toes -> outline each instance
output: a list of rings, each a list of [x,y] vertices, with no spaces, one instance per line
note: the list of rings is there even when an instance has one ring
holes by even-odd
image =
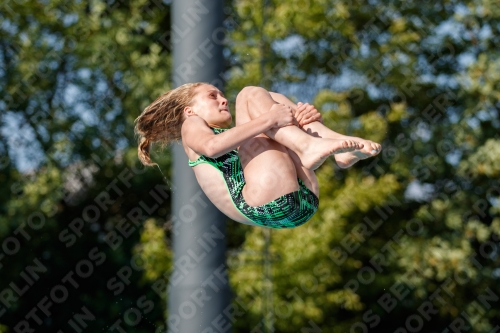
[[[356,148],[356,142],[355,142],[351,140],[345,140],[342,145],[344,148],[346,152],[355,150]]]
[[[342,144],[343,148],[347,149],[352,148],[353,142],[349,140],[345,140]]]
[[[360,150],[366,146],[363,143],[351,140],[344,140],[342,143],[343,150],[345,150],[345,152],[348,152],[356,150]]]
[[[372,143],[371,146],[372,150],[370,151],[374,154],[378,154],[381,150],[381,146],[380,144]]]

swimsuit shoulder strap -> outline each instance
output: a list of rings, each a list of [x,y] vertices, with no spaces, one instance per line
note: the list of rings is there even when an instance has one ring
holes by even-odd
[[[228,130],[228,128],[216,128],[210,127],[215,134],[219,134],[224,132]]]

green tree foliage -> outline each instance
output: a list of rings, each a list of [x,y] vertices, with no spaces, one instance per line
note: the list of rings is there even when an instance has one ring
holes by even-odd
[[[157,170],[146,170],[138,163],[132,121],[152,99],[169,87],[170,68],[167,44],[170,25],[169,7],[161,2],[135,1],[128,2],[84,1],[28,1],[3,2],[0,13],[1,121],[0,149],[2,158],[0,178],[0,231],[2,248],[0,289],[5,297],[0,310],[0,322],[13,332],[31,329],[44,332],[69,331],[77,328],[98,331],[111,327],[116,323],[135,332],[150,332],[163,323],[164,316],[161,299],[148,283],[142,282],[143,267],[132,254],[132,247],[139,242],[143,218],[139,214],[155,216],[157,224],[162,225],[169,211],[170,191]],[[169,169],[169,155],[155,155],[165,171]],[[83,313],[86,317],[83,324],[74,318]]]
[[[312,220],[297,229],[272,231],[272,313],[262,313],[267,285],[262,266],[263,230],[230,222],[229,245],[240,250],[229,256],[231,285],[235,295],[234,332],[264,331],[262,317],[272,315],[276,332],[495,332],[498,328],[500,203],[498,129],[500,8],[496,0],[444,1],[357,1],[316,0],[266,1],[233,0],[228,8],[236,23],[229,27],[226,95],[233,99],[243,86],[260,84],[298,100],[312,102],[323,113],[326,125],[338,132],[384,143],[383,153],[343,171],[331,159],[317,171],[321,189],[320,209]],[[44,324],[29,323],[46,331],[70,330],[69,320],[85,306],[97,319],[87,322],[89,331],[111,327],[119,319],[128,332],[152,332],[165,319],[165,301],[157,292],[168,277],[172,266],[169,242],[167,198],[152,211],[151,217],[137,227],[127,215],[142,201],[150,208],[157,204],[155,197],[168,190],[157,171],[138,168],[131,126],[140,109],[169,87],[170,59],[166,43],[170,24],[168,5],[141,1],[73,3],[53,0],[43,4],[36,1],[10,2],[1,11],[0,45],[2,85],[1,89],[0,178],[2,254],[0,290],[27,284],[21,273],[37,259],[46,269],[21,298],[14,292],[0,323],[12,329],[58,284],[68,287],[68,300],[49,309],[58,316],[38,313]],[[140,308],[143,318],[135,327],[124,320],[127,309]],[[125,238],[115,250],[103,239],[112,231]],[[169,154],[163,153],[156,156],[168,178]],[[143,296],[155,306],[147,315],[137,301]],[[124,218],[133,232],[126,238],[118,231]],[[103,202],[104,210],[95,201],[104,191],[113,203]],[[61,281],[71,271],[79,287]],[[94,216],[91,206],[98,207],[99,217]],[[86,276],[89,261],[94,273]],[[123,279],[130,272],[129,284]]]
[[[321,188],[320,210],[312,220],[300,228],[273,232],[272,254],[282,259],[273,264],[273,301],[275,305],[275,327],[281,332],[296,332],[301,328],[311,328],[311,321],[326,332],[371,332],[416,331],[429,332],[458,331],[489,332],[498,327],[498,237],[498,127],[498,28],[500,8],[494,1],[442,2],[424,2],[300,1],[269,2],[269,10],[255,10],[255,1],[235,1],[235,8],[240,16],[240,29],[233,33],[235,66],[232,70],[231,87],[236,91],[244,85],[265,82],[274,90],[313,102],[324,115],[326,125],[338,132],[382,142],[385,149],[378,157],[360,162],[348,170],[339,170],[333,163],[325,165],[317,172]],[[248,265],[233,270],[234,291],[252,305],[247,316],[255,327],[259,325],[261,305],[262,272],[256,273],[255,266]],[[240,260],[263,247],[261,230],[253,229],[246,238]],[[263,58],[266,65],[260,72],[258,61]],[[238,331],[245,332],[245,324],[238,325]]]

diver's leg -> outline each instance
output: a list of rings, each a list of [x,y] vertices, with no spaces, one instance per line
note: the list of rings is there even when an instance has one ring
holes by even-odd
[[[373,141],[355,137],[346,136],[333,131],[319,122],[317,121],[304,125],[303,128],[311,135],[324,138],[339,139],[346,139],[355,140],[363,145],[363,148],[359,150],[334,155],[337,165],[341,168],[348,168],[360,160],[366,159],[378,155],[381,151],[381,145]]]
[[[317,120],[303,126],[304,130],[306,130],[308,134],[318,137],[334,139],[339,139],[354,140],[363,144],[363,148],[355,151],[336,154],[334,156],[337,163],[341,168],[346,168],[351,166],[360,160],[375,156],[381,151],[381,145],[370,140],[343,135],[330,129]],[[295,113],[298,106],[283,95],[278,93],[270,92],[271,97],[278,102],[290,106]]]
[[[302,165],[308,169],[313,170],[317,168],[331,155],[351,151],[362,148],[356,141],[348,139],[340,139],[322,138],[311,136],[296,126],[288,126],[270,130],[264,133],[270,138],[290,149],[296,153],[300,160]],[[277,103],[265,89],[258,87],[245,87],[238,95],[236,101],[236,126],[240,125],[258,117],[263,114],[270,111],[271,107]]]
[[[297,179],[297,172],[286,147],[264,135],[260,135],[247,141],[239,147],[239,153],[246,183],[243,189],[243,196],[247,204],[251,206],[259,206],[267,203],[284,195],[298,190],[299,186]]]
[[[288,149],[288,153],[292,160],[294,164],[296,172],[298,178],[302,180],[305,186],[319,198],[319,184],[314,171],[310,170],[306,168],[302,165],[300,160],[296,154],[292,150]]]

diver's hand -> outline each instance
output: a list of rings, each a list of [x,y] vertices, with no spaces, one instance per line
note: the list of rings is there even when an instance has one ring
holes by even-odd
[[[323,120],[321,115],[314,105],[307,103],[298,102],[297,105],[297,109],[295,115],[296,120],[300,127],[302,127],[307,124],[317,121],[323,123]]]
[[[274,104],[270,109],[270,110],[267,114],[271,119],[272,124],[273,124],[272,128],[278,128],[286,126],[294,125],[298,124],[294,116],[292,108],[283,104]]]

